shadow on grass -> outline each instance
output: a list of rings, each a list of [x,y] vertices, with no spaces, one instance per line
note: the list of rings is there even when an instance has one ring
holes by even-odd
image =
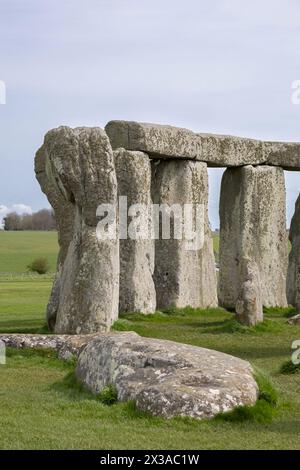
[[[196,309],[191,307],[179,308],[172,307],[172,308],[165,309],[146,315],[142,313],[137,312],[129,313],[120,313],[119,316],[120,319],[131,321],[145,321],[154,322],[165,321],[169,320],[173,318],[184,317],[210,317],[219,316],[223,314],[229,313],[227,311],[221,308],[207,309]]]
[[[198,319],[191,317],[184,319],[177,324],[185,326],[189,327],[202,328],[206,330],[208,330],[207,333],[221,331],[226,323],[226,322],[230,322],[233,319],[231,315],[230,316],[222,318],[215,319],[211,319],[208,317],[205,318],[201,317]]]
[[[21,320],[0,321],[0,334],[11,334],[15,333],[22,334],[51,334],[51,333],[47,325],[37,321],[36,323],[33,319],[24,320],[20,321]]]
[[[290,351],[289,347],[281,346],[283,347],[266,345],[265,347],[259,346],[259,349],[256,344],[246,346],[243,342],[239,346],[235,345],[231,346],[230,344],[217,349],[221,350],[226,353],[249,361],[257,359],[263,359],[279,357],[283,358],[284,357],[289,355]]]
[[[83,384],[78,381],[75,375],[74,366],[73,369],[61,380],[54,383],[50,386],[50,389],[60,393],[66,396],[71,399],[80,401],[88,399],[91,400],[97,400],[96,396],[91,393]]]
[[[0,334],[51,334],[47,327],[40,327],[34,328],[30,327],[26,328],[18,327],[20,328],[1,328],[1,325],[0,327]]]
[[[53,383],[50,388],[55,391],[63,394],[70,399],[79,401],[86,400],[91,400],[100,402],[104,405],[111,406],[118,402],[118,397],[116,388],[112,385],[108,385],[103,388],[98,394],[94,394],[88,390],[86,386],[77,379],[75,373],[75,365],[73,364],[72,370],[60,381]]]
[[[6,356],[10,358],[19,357],[29,358],[36,357],[41,357],[55,360],[59,361],[58,360],[57,352],[51,349],[43,348],[36,348],[32,349],[28,348],[15,348],[7,347],[6,350]]]
[[[297,311],[294,307],[290,306],[284,308],[280,307],[264,307],[263,311],[264,313],[264,315],[271,316],[277,316],[282,317],[289,318],[293,316],[297,313]]]
[[[290,375],[298,373],[300,373],[300,362],[299,364],[295,364],[291,361],[293,360],[288,360],[281,365],[279,372],[281,374]]]
[[[284,330],[285,326],[279,322],[268,319],[266,319],[262,322],[254,326],[247,326],[240,323],[234,318],[230,318],[232,319],[227,319],[222,322],[219,327],[210,330],[209,333],[214,334],[230,333],[249,334],[272,333],[276,333],[280,332]]]
[[[63,361],[58,358],[57,352],[52,349],[46,348],[16,348],[6,347],[6,356],[11,362],[11,367],[33,367],[40,366],[44,368],[52,368],[69,371],[75,365],[70,361]]]

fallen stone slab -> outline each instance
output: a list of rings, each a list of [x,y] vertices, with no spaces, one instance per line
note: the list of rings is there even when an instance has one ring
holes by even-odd
[[[189,130],[172,126],[147,123],[142,123],[127,121],[110,121],[105,128],[106,132],[109,137],[113,149],[121,148],[146,152],[153,158],[164,159],[173,158],[199,160],[207,163],[208,166],[217,167],[237,166],[249,164],[261,164],[266,162],[263,143],[258,140],[229,136],[199,133],[195,133]]]
[[[138,409],[159,416],[170,418],[176,416],[186,416],[200,419],[211,418],[221,412],[225,412],[242,405],[254,405],[258,396],[258,387],[253,377],[251,365],[247,362],[238,358],[216,351],[160,339],[143,338],[132,332],[102,334],[89,342],[79,355],[76,371],[77,378],[91,391],[96,394],[100,392],[106,386],[112,385],[116,387],[119,401],[134,400]]]
[[[0,334],[0,340],[8,347],[20,349],[43,349],[56,351],[58,353],[58,357],[63,360],[68,360],[74,356],[78,356],[80,351],[86,344],[97,336],[97,334],[77,335],[53,335],[31,334]]]

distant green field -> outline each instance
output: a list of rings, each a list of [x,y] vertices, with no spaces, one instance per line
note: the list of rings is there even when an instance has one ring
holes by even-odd
[[[45,312],[52,285],[52,279],[40,277],[41,278],[18,280],[13,282],[0,280],[0,332],[5,333],[11,332],[15,333],[19,332],[32,333],[39,331],[45,322]]]
[[[55,271],[58,248],[57,237],[57,232],[20,231],[16,232],[10,232],[0,231],[0,328],[1,332],[34,332],[40,329],[44,322],[46,305],[50,294],[52,284],[53,274]],[[27,265],[37,257],[46,257],[50,265],[50,273],[41,276],[37,274],[32,274],[27,272]]]
[[[41,257],[46,257],[50,264],[50,271],[55,272],[56,261],[58,249],[57,234],[56,232],[25,231],[11,232],[0,231],[0,274],[9,273],[25,273],[27,269],[27,265],[36,258]]]

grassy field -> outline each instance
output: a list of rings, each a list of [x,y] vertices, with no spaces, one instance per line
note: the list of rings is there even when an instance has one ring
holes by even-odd
[[[57,236],[57,232],[40,232],[36,231],[20,232],[10,232],[0,231],[0,328],[1,332],[35,332],[40,329],[41,321],[43,322],[44,315],[52,284],[53,274],[55,270],[58,249]],[[38,257],[46,257],[50,266],[50,270],[48,274],[41,276],[37,274],[32,274],[27,271],[27,265]]]
[[[214,252],[217,256],[219,253],[219,235],[217,233],[213,233],[213,246]]]
[[[6,275],[11,276],[15,274],[26,273],[28,264],[38,257],[46,257],[49,261],[51,273],[55,271],[57,252],[58,251],[57,236],[57,232],[45,232],[33,231],[23,232],[19,231],[15,232],[10,232],[0,231],[0,277]]]
[[[153,316],[129,315],[122,317],[115,325],[115,329],[135,331],[144,336],[169,339],[223,351],[248,360],[271,378],[279,394],[279,405],[276,417],[270,422],[261,423],[256,421],[224,422],[216,420],[200,422],[186,419],[167,420],[150,417],[135,411],[132,404],[120,403],[110,406],[104,405],[97,398],[79,389],[67,379],[75,366],[61,362],[50,352],[8,351],[7,365],[0,365],[0,449],[113,449],[165,449],[300,449],[300,372],[286,376],[279,372],[281,365],[291,357],[291,342],[300,338],[300,327],[287,325],[287,316],[292,313],[288,310],[266,312],[266,320],[259,328],[247,329],[239,327],[235,322],[231,313],[218,309],[203,311],[184,309],[157,313]],[[0,332],[39,331],[44,325],[44,312],[51,286],[51,280],[45,277],[25,278],[21,276],[13,281],[0,280]],[[11,253],[17,253],[13,249],[11,240]]]

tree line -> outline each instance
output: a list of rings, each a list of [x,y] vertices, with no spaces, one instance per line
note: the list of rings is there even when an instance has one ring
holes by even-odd
[[[9,231],[39,230],[48,231],[55,230],[56,228],[55,216],[52,210],[43,209],[39,211],[32,214],[22,214],[20,215],[15,212],[12,212],[6,215],[6,216],[3,220],[4,230]]]

